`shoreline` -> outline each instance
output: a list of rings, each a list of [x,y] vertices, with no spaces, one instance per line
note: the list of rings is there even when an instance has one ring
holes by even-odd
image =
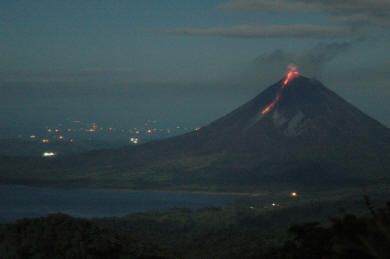
[[[230,196],[253,197],[258,197],[267,195],[270,192],[265,192],[261,193],[257,192],[244,192],[214,191],[198,190],[200,191],[192,190],[186,190],[180,189],[176,190],[158,189],[131,189],[116,187],[106,187],[86,185],[78,185],[72,186],[68,184],[38,184],[34,183],[18,182],[4,182],[0,181],[0,186],[14,186],[18,187],[39,188],[56,189],[71,190],[84,190],[107,191],[121,192],[138,193],[146,192],[155,193],[172,193],[195,194],[203,195],[224,196]]]
[[[163,193],[190,194],[220,196],[252,197],[261,197],[284,195],[288,195],[290,191],[283,188],[276,191],[274,188],[262,192],[234,191],[216,191],[200,190],[170,189],[157,189],[159,188],[151,189],[146,188],[144,189],[134,189],[122,187],[114,187],[101,185],[85,184],[77,183],[79,184],[61,183],[46,183],[31,181],[0,181],[0,186],[15,186],[33,188],[61,189],[66,190],[79,190],[104,191],[136,193]],[[364,195],[365,192],[377,191],[382,192],[390,186],[390,183],[377,183],[364,187],[343,186],[343,188],[334,188],[326,190],[304,190],[300,191],[299,188],[290,190],[293,191],[297,191],[301,193],[303,192],[307,194],[326,194],[359,190],[359,193]]]

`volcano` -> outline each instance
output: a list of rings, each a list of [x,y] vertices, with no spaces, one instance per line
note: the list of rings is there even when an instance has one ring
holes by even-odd
[[[297,70],[290,70],[286,76],[242,106],[208,125],[198,130],[177,137],[119,149],[92,152],[72,159],[72,167],[67,166],[69,159],[49,161],[57,165],[45,166],[45,170],[38,170],[30,175],[40,174],[41,179],[54,181],[59,178],[72,182],[79,181],[91,184],[129,188],[144,188],[247,191],[263,187],[301,186],[317,188],[321,186],[340,186],[389,181],[390,141],[390,133],[389,129],[360,111],[324,86],[321,82],[300,75]],[[62,164],[62,170],[58,169],[58,164]]]

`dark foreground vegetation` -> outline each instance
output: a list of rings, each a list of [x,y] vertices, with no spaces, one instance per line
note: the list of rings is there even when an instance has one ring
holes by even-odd
[[[165,253],[152,246],[145,246],[126,235],[120,235],[108,229],[104,229],[93,223],[87,220],[73,218],[67,215],[61,214],[55,214],[42,218],[18,220],[15,224],[2,225],[0,237],[0,258],[40,259],[41,258],[92,258],[163,258]]]
[[[293,259],[318,258],[390,258],[390,203],[384,209],[375,209],[367,202],[367,212],[363,217],[349,214],[329,220],[324,223],[307,223],[294,225],[286,232],[283,224],[279,229],[270,227],[284,218],[273,214],[260,216],[242,209],[237,209],[234,214],[228,213],[223,209],[205,209],[196,211],[184,210],[173,210],[165,212],[138,214],[124,218],[91,220],[79,219],[61,214],[57,214],[42,218],[20,220],[14,223],[1,225],[0,232],[0,258],[12,259],[29,258],[132,258],[289,258]],[[285,210],[278,213],[288,219]],[[300,215],[293,211],[292,215]]]
[[[328,226],[322,226],[317,223],[311,223],[291,227],[289,231],[291,238],[280,247],[269,252],[269,258],[352,258],[390,258],[390,202],[385,209],[375,210],[368,206],[371,213],[369,217],[359,217],[352,215],[346,215],[341,218],[332,219]]]

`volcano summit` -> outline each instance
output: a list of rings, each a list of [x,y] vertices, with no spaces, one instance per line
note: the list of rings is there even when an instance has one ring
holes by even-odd
[[[296,186],[301,188],[342,186],[389,181],[390,141],[390,130],[360,111],[328,89],[318,81],[301,76],[296,69],[289,71],[285,77],[242,106],[199,130],[168,139],[120,149],[91,152],[75,158],[60,158],[48,161],[33,161],[33,166],[28,166],[28,170],[7,167],[1,170],[1,178],[10,181],[18,181],[59,182],[76,182],[108,187],[207,190],[251,191],[262,187],[277,188]]]

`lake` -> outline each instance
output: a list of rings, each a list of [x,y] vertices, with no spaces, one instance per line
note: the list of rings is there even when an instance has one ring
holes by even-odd
[[[31,217],[44,216],[48,214],[61,212],[78,217],[99,217],[122,216],[132,213],[171,208],[185,208],[194,209],[206,207],[218,207],[230,204],[239,199],[239,196],[224,194],[212,194],[180,192],[161,192],[139,191],[112,190],[98,189],[67,189],[43,187],[35,187],[19,185],[0,185],[0,222],[7,222],[26,217]]]

